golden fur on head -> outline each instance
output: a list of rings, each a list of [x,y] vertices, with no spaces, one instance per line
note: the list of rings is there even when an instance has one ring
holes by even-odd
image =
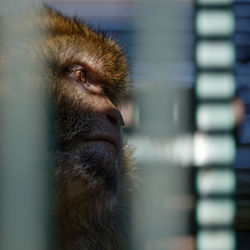
[[[45,7],[42,12],[45,31],[47,35],[44,46],[44,50],[51,61],[54,59],[57,65],[62,65],[67,63],[67,61],[71,61],[73,56],[75,61],[80,60],[85,60],[90,67],[93,66],[94,70],[98,71],[104,87],[110,94],[110,98],[114,103],[118,104],[122,98],[126,93],[128,89],[128,84],[129,80],[128,75],[128,69],[127,62],[122,50],[115,41],[108,37],[105,37],[102,33],[98,33],[94,31],[89,27],[81,23],[76,19],[71,19],[64,16],[47,7]]]

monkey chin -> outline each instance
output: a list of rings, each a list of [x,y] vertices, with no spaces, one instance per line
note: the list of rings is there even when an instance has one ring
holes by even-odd
[[[104,140],[93,140],[89,141],[83,141],[63,152],[58,152],[59,157],[56,159],[57,163],[57,177],[67,182],[68,184],[64,183],[64,184],[73,186],[79,190],[78,193],[82,191],[85,196],[87,192],[92,198],[96,197],[98,200],[101,196],[110,197],[110,196],[114,197],[118,191],[119,187],[120,173],[120,165],[122,154],[122,147],[118,147],[110,141]]]
[[[119,165],[121,154],[117,149],[115,145],[108,141],[104,140],[95,140],[91,141],[88,141],[81,144],[80,151],[81,152],[79,156],[80,158],[79,172],[90,177],[94,183],[98,183],[103,185],[103,186],[108,192],[112,192],[114,194],[117,192],[119,183]]]

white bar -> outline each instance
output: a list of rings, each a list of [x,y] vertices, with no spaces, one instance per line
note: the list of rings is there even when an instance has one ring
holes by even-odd
[[[201,166],[213,164],[232,164],[235,158],[235,145],[233,137],[228,135],[224,135],[212,136],[201,134],[196,134],[194,137],[194,153],[193,160],[194,165],[199,166]]]
[[[203,41],[198,43],[196,50],[196,55],[197,65],[202,68],[231,68],[233,65],[235,60],[234,47],[232,43],[230,42],[213,42]]]
[[[197,250],[234,250],[236,247],[236,242],[234,233],[231,231],[222,230],[218,231],[214,231],[203,230],[198,233],[197,238]]]
[[[201,4],[212,5],[227,5],[232,4],[234,0],[197,0],[197,3]]]
[[[209,131],[214,130],[229,130],[233,128],[235,123],[235,118],[234,111],[231,104],[202,104],[197,107],[196,116],[196,121],[197,127],[201,130]]]
[[[198,98],[215,99],[230,98],[234,95],[235,91],[235,80],[233,75],[228,73],[229,74],[223,73],[202,73],[198,75],[197,79],[196,90],[196,94]]]
[[[203,200],[200,200],[197,205],[196,217],[197,219],[198,224],[202,226],[227,226],[232,225],[234,217],[235,211],[235,205],[233,201],[229,199],[211,200],[213,199],[207,199]]]
[[[235,191],[236,187],[236,180],[233,171],[228,169],[224,170],[205,169],[201,169],[198,173],[197,175],[196,182],[196,187],[198,191],[198,193],[202,195],[217,194],[229,195],[233,193]]]
[[[214,36],[227,36],[231,35],[234,31],[235,24],[234,21],[234,17],[231,11],[223,10],[202,10],[197,12],[196,27],[197,32],[199,35]]]

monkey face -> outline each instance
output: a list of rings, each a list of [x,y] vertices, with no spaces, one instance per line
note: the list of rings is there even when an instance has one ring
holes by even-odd
[[[119,184],[121,168],[122,149],[121,128],[123,121],[117,107],[127,89],[128,79],[128,73],[127,64],[121,49],[113,40],[93,31],[86,26],[54,13],[52,19],[50,14],[47,18],[47,36],[43,44],[43,50],[48,66],[48,80],[53,103],[57,116],[56,122],[57,146],[56,159],[57,177],[58,183],[67,190],[71,189],[72,193],[77,194],[82,192],[90,194],[99,194],[107,193],[116,194],[119,188]]]
[[[58,141],[59,153],[61,159],[59,166],[60,171],[65,171],[88,181],[93,185],[93,183],[104,185],[105,189],[113,192],[117,191],[119,179],[120,164],[122,153],[122,147],[121,128],[123,121],[120,112],[103,92],[98,82],[92,83],[91,79],[87,80],[87,76],[92,72],[84,70],[86,82],[82,83],[78,78],[76,71],[67,70],[61,82],[64,87],[64,92],[59,94],[60,98],[58,102],[57,109],[58,116],[56,125],[56,129],[58,134]]]

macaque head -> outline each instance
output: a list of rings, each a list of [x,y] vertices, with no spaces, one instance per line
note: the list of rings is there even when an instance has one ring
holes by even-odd
[[[59,206],[64,208],[66,202],[69,207],[71,202],[84,203],[91,200],[94,204],[97,202],[112,207],[119,192],[121,178],[124,171],[123,157],[124,153],[121,135],[121,128],[124,123],[118,107],[128,87],[128,67],[121,48],[113,40],[93,31],[88,27],[74,20],[66,18],[50,9],[45,8],[42,17],[45,23],[46,36],[42,44],[42,51],[46,60],[49,89],[56,115],[55,126],[57,147],[56,152],[56,182],[59,190],[60,202],[65,203]]]

